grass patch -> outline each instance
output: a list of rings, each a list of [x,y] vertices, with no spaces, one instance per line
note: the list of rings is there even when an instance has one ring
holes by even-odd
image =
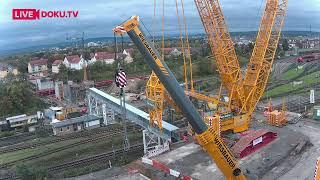
[[[310,74],[304,76],[297,79],[297,81],[302,81],[304,82],[300,85],[293,86],[291,83],[278,86],[270,90],[265,92],[263,97],[270,97],[277,96],[282,94],[286,94],[291,92],[299,90],[299,92],[301,92],[300,89],[304,87],[307,87],[313,84],[320,83],[320,71],[317,71]],[[308,87],[302,90],[305,91],[309,91]]]
[[[78,176],[91,173],[97,171],[104,169],[109,168],[109,163],[108,161],[103,163],[100,162],[93,164],[87,166],[70,169],[67,169],[60,174],[59,175],[55,175],[55,178],[59,178],[61,177],[65,178]],[[135,154],[123,154],[123,156],[119,158],[110,160],[112,166],[115,167],[117,166],[118,167],[125,165],[135,160],[143,154],[142,151],[141,153]]]
[[[286,84],[284,85],[278,86],[273,89],[270,90],[265,92],[263,97],[271,97],[286,93],[293,91],[299,88],[300,86],[301,88],[301,85],[293,86],[290,84]]]
[[[11,136],[15,134],[15,132],[13,131],[3,131],[5,132],[0,132],[0,138]]]
[[[38,147],[20,150],[18,151],[5,153],[0,155],[0,163],[2,164],[11,162],[26,158],[32,156],[42,153],[46,152],[46,151],[58,148],[64,146],[68,144],[74,143],[82,140],[80,139],[74,139],[72,140],[71,140],[55,143],[43,146],[38,146]]]
[[[111,138],[98,140],[94,142],[84,144],[64,150],[50,154],[46,155],[36,159],[23,162],[18,162],[11,168],[14,170],[19,167],[22,163],[28,167],[40,167],[46,169],[49,167],[76,160],[112,151],[112,148],[117,149],[123,147],[123,135],[121,134]],[[26,149],[13,152],[5,153],[0,155],[0,163],[2,164],[11,162],[23,159],[32,156],[39,154],[44,154],[49,151],[83,140],[83,138],[79,138],[51,144],[45,146],[41,146],[34,148]],[[58,174],[48,174],[56,178],[76,176],[107,168],[108,163],[96,162],[98,163],[85,167],[74,168],[66,169],[65,171]],[[132,161],[137,158],[137,155],[128,155],[123,158],[113,160],[112,163],[114,165],[122,165]],[[133,133],[128,135],[130,143],[134,144],[141,141],[142,137],[142,133]]]
[[[302,83],[305,85],[309,85],[314,83],[318,83],[320,82],[320,78],[319,74],[320,76],[320,71],[315,71],[317,72],[314,72],[305,76],[304,76],[298,79],[304,82]]]
[[[98,165],[96,164],[83,167],[75,168],[76,169],[71,169],[64,171],[63,170],[62,177],[66,178],[68,177],[72,177],[79,176],[84,174],[88,174],[92,172],[98,171],[98,170],[106,168],[107,163],[105,164]]]
[[[27,162],[29,165],[34,166],[42,166],[47,167],[56,165],[64,163],[70,161],[72,161],[94,155],[103,153],[108,152],[112,150],[112,146],[116,149],[122,147],[123,139],[122,135],[108,139],[102,140],[95,142],[84,144],[83,145],[71,148],[58,152]],[[137,134],[129,134],[128,136],[130,141],[132,142],[136,142],[141,139],[142,139],[141,134],[141,133]]]
[[[283,74],[281,77],[282,80],[290,80],[295,78],[302,74],[304,71],[304,69],[300,69],[294,68],[292,69],[291,69]]]

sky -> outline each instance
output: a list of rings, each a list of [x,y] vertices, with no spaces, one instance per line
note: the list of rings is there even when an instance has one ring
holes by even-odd
[[[83,31],[86,38],[113,36],[112,32],[112,28],[124,21],[133,15],[139,15],[149,31],[160,32],[162,12],[162,0],[156,0],[156,16],[154,16],[154,1],[150,0],[0,0],[0,50],[21,48],[44,44],[57,43],[66,41],[66,36],[79,36]],[[262,13],[264,8],[265,0],[220,0],[220,1],[229,31],[254,31],[258,29]],[[290,30],[309,31],[310,24],[313,31],[320,31],[320,0],[289,0],[287,15],[283,30]],[[22,21],[12,20],[12,8],[34,8],[48,11],[53,10],[72,10],[79,11],[78,18],[60,19],[51,19],[47,18],[33,21]],[[202,33],[203,29],[196,7],[193,0],[184,0],[185,15],[189,32],[196,33]],[[179,33],[179,29],[176,11],[176,0],[164,0],[165,24],[165,32],[168,34]],[[180,8],[181,7],[180,0],[178,0]],[[180,14],[182,9],[179,9]]]

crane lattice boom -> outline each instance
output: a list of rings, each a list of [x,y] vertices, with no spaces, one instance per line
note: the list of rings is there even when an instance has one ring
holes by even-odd
[[[216,62],[219,73],[221,78],[222,84],[228,91],[230,97],[234,97],[238,106],[241,106],[241,102],[244,101],[244,98],[241,87],[242,76],[239,63],[236,54],[231,37],[227,29],[219,2],[219,0],[195,0],[195,2],[206,33],[212,53],[215,57]]]

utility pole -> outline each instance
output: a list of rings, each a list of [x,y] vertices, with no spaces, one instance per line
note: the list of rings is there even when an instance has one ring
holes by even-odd
[[[80,45],[81,50],[84,50],[85,36],[84,38],[85,34],[86,33],[82,32],[82,35],[77,34],[79,35],[69,36],[70,35],[66,34],[66,40],[71,42],[76,48],[77,44],[81,44]]]
[[[310,35],[310,39],[312,35],[312,25],[310,24],[309,29]]]
[[[81,41],[82,45],[82,49],[84,49],[84,32],[82,32],[82,36]]]

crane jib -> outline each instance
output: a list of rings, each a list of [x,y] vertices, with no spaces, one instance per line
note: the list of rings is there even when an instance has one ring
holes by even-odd
[[[175,78],[173,74],[163,61],[159,59],[159,54],[156,49],[152,46],[143,32],[138,25],[137,27],[126,32],[142,54],[147,58],[143,58],[155,73],[159,79],[163,84],[167,91],[182,111],[186,116],[194,130],[197,134],[201,134],[207,130],[208,128],[202,119],[200,115],[191,102],[185,95],[177,80]]]
[[[173,100],[183,113],[192,127],[194,131],[197,135],[197,139],[199,140],[199,144],[204,146],[207,151],[228,179],[237,179],[242,180],[246,179],[244,175],[241,170],[237,167],[237,163],[228,148],[216,133],[214,129],[207,126],[203,120],[199,113],[190,100],[185,94],[183,90],[180,86],[178,81],[174,76],[170,69],[166,64],[161,58],[155,47],[152,45],[138,25],[132,29],[126,31],[128,35],[141,53],[145,58],[144,59],[157,76],[168,92]]]
[[[162,63],[158,58],[156,54],[149,45],[142,33],[141,32],[138,34],[138,38],[139,37],[141,41],[149,52],[153,58],[156,63],[164,74],[168,76],[169,76],[169,74],[165,67],[164,67]]]
[[[226,160],[232,169],[233,168],[237,165],[233,162],[232,157],[230,157],[227,151],[224,147],[222,143],[221,143],[217,137],[215,137],[214,141],[215,143],[218,147],[223,156]]]

